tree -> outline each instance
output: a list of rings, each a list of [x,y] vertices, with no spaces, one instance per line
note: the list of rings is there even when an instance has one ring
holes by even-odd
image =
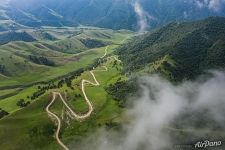
[[[28,102],[23,101],[25,100],[23,99],[21,99],[15,104],[20,107],[25,107],[30,104],[29,100]]]
[[[8,112],[0,108],[0,119],[9,114]]]
[[[5,73],[5,65],[0,65],[0,73]]]

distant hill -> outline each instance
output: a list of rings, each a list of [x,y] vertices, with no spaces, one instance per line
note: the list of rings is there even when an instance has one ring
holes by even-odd
[[[208,1],[198,0],[159,0],[62,0],[17,0],[10,0],[9,3],[0,9],[4,13],[0,13],[0,17],[7,19],[13,20],[20,24],[33,27],[48,26],[73,26],[82,25],[95,26],[114,29],[128,29],[137,30],[141,28],[140,26],[148,28],[148,27],[153,28],[175,21],[194,20],[205,18],[211,16],[225,16],[225,5],[224,1],[218,0],[217,3],[212,3]]]
[[[46,32],[39,30],[37,31],[35,31],[30,33],[31,35],[32,36],[37,39],[41,40],[45,40],[54,41],[58,39],[53,35],[47,32]]]
[[[66,53],[76,53],[81,52],[88,49],[95,48],[103,47],[110,43],[111,42],[106,42],[102,40],[95,39],[89,38],[84,38],[72,37],[64,40],[60,40],[56,41],[53,45],[51,45],[44,43],[45,46],[53,50]]]
[[[125,71],[128,72],[134,72],[139,71],[147,73],[159,73],[163,74],[172,79],[178,80],[187,79],[191,79],[202,73],[206,70],[216,68],[225,67],[225,18],[217,17],[211,17],[201,21],[192,22],[176,23],[171,23],[159,29],[136,38],[127,44],[122,47],[118,50],[118,54],[120,58],[124,63]]]
[[[89,28],[75,28],[65,27],[61,28],[51,27],[43,27],[36,29],[24,29],[13,31],[5,31],[0,33],[0,81],[1,85],[0,86],[11,85],[25,84],[36,81],[41,79],[44,80],[49,77],[49,74],[55,77],[60,76],[72,71],[76,67],[80,67],[72,64],[73,63],[78,63],[78,61],[80,65],[85,65],[89,63],[100,56],[104,51],[106,45],[110,45],[114,47],[121,43],[121,41],[128,37],[132,36],[132,32],[123,30],[119,31],[109,30],[111,29]],[[51,72],[56,70],[56,74]],[[49,73],[46,78],[45,73]],[[86,59],[82,59],[83,57],[87,57]],[[77,54],[81,52],[81,54]]]
[[[7,32],[5,33],[1,33],[0,36],[0,44],[5,44],[12,41],[17,41],[32,42],[36,40],[36,38],[35,40],[32,36],[25,32]]]

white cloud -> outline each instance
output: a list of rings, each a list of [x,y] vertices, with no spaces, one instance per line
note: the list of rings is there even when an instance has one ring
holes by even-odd
[[[208,8],[216,12],[218,12],[222,9],[222,5],[225,4],[225,0],[210,0],[208,6]]]
[[[188,18],[188,12],[184,11],[183,14],[184,18]]]
[[[220,12],[223,7],[224,7],[225,1],[225,0],[197,0],[193,2],[195,2],[195,3],[198,8],[207,8],[215,12]]]
[[[7,4],[11,1],[9,0],[0,0],[0,4],[3,5]]]
[[[134,0],[136,1],[132,4],[134,8],[135,13],[137,14],[138,20],[138,24],[139,32],[143,32],[146,31],[149,26],[148,21],[154,19],[154,17],[147,13],[142,7],[139,1],[140,0]]]

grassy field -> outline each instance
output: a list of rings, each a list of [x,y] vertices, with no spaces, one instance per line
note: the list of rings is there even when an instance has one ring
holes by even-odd
[[[59,148],[56,142],[52,136],[54,132],[54,128],[53,128],[53,132],[51,128],[54,127],[53,123],[52,122],[44,111],[44,107],[45,107],[50,97],[49,94],[46,94],[24,109],[18,111],[1,120],[0,121],[0,126],[1,148],[3,149],[14,150],[25,149],[23,150],[38,149],[59,149]],[[51,133],[51,135],[48,134]]]
[[[31,96],[31,94],[37,90],[37,87],[35,86],[31,86],[33,87],[27,88],[21,91],[17,94],[15,96],[9,97],[0,101],[0,108],[4,109],[5,110],[10,113],[12,113],[20,109],[22,109],[16,105],[17,101],[21,99],[24,99],[26,101],[31,100],[27,98],[27,96]]]

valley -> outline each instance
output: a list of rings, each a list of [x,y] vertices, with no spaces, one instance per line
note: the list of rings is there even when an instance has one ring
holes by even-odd
[[[224,124],[225,90],[225,0],[163,0],[63,0],[19,0],[1,0],[0,5],[0,150],[135,150],[164,150],[210,148],[217,150],[224,149],[225,129]]]

